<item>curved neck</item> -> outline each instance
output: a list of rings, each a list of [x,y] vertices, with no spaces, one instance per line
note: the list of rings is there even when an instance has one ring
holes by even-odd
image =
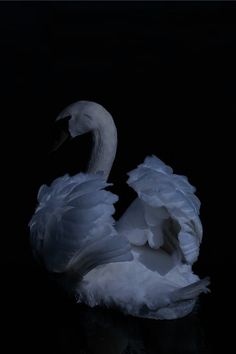
[[[117,133],[115,125],[111,116],[108,116],[99,121],[98,128],[92,131],[93,137],[93,141],[94,145],[92,151],[90,160],[88,166],[87,172],[91,173],[95,173],[102,172],[105,178],[107,179],[111,170],[113,162],[115,158],[117,145]]]

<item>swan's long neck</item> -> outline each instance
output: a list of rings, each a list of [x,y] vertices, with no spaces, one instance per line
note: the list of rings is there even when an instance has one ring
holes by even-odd
[[[94,145],[92,151],[90,160],[88,166],[87,172],[92,173],[102,172],[107,180],[109,175],[113,162],[115,158],[117,145],[117,131],[115,125],[111,116],[109,114],[98,120],[98,128],[92,131]]]

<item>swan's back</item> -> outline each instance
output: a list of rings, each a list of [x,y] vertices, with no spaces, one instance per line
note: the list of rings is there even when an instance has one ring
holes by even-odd
[[[69,272],[76,273],[78,278],[84,275],[90,270],[98,265],[109,262],[126,261],[132,259],[127,241],[119,237],[113,226],[115,221],[112,216],[114,212],[114,208],[113,204],[118,200],[117,196],[103,189],[108,185],[101,175],[86,174],[80,173],[72,177],[68,175],[58,178],[49,186],[43,185],[40,189],[38,195],[38,206],[29,224],[31,235],[32,247],[35,254],[44,264],[50,272],[62,273]]]

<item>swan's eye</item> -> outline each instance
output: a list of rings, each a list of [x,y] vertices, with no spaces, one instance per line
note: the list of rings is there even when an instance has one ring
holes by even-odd
[[[84,117],[90,122],[92,122],[92,117],[87,114],[84,114]]]

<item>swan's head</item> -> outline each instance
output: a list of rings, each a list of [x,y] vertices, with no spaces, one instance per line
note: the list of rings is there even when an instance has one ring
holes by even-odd
[[[60,131],[60,135],[55,145],[56,150],[63,142],[69,138],[73,138],[75,137],[98,129],[107,117],[111,117],[109,113],[99,104],[89,101],[79,101],[70,105],[63,110],[58,116],[56,120],[60,123],[64,121],[68,128],[63,127]]]
[[[68,129],[71,136],[72,137],[78,136],[99,128],[100,124],[109,113],[104,109],[101,105],[94,102],[86,101],[79,101],[70,105],[61,112],[56,119],[57,121],[65,118],[69,119],[68,124]]]

